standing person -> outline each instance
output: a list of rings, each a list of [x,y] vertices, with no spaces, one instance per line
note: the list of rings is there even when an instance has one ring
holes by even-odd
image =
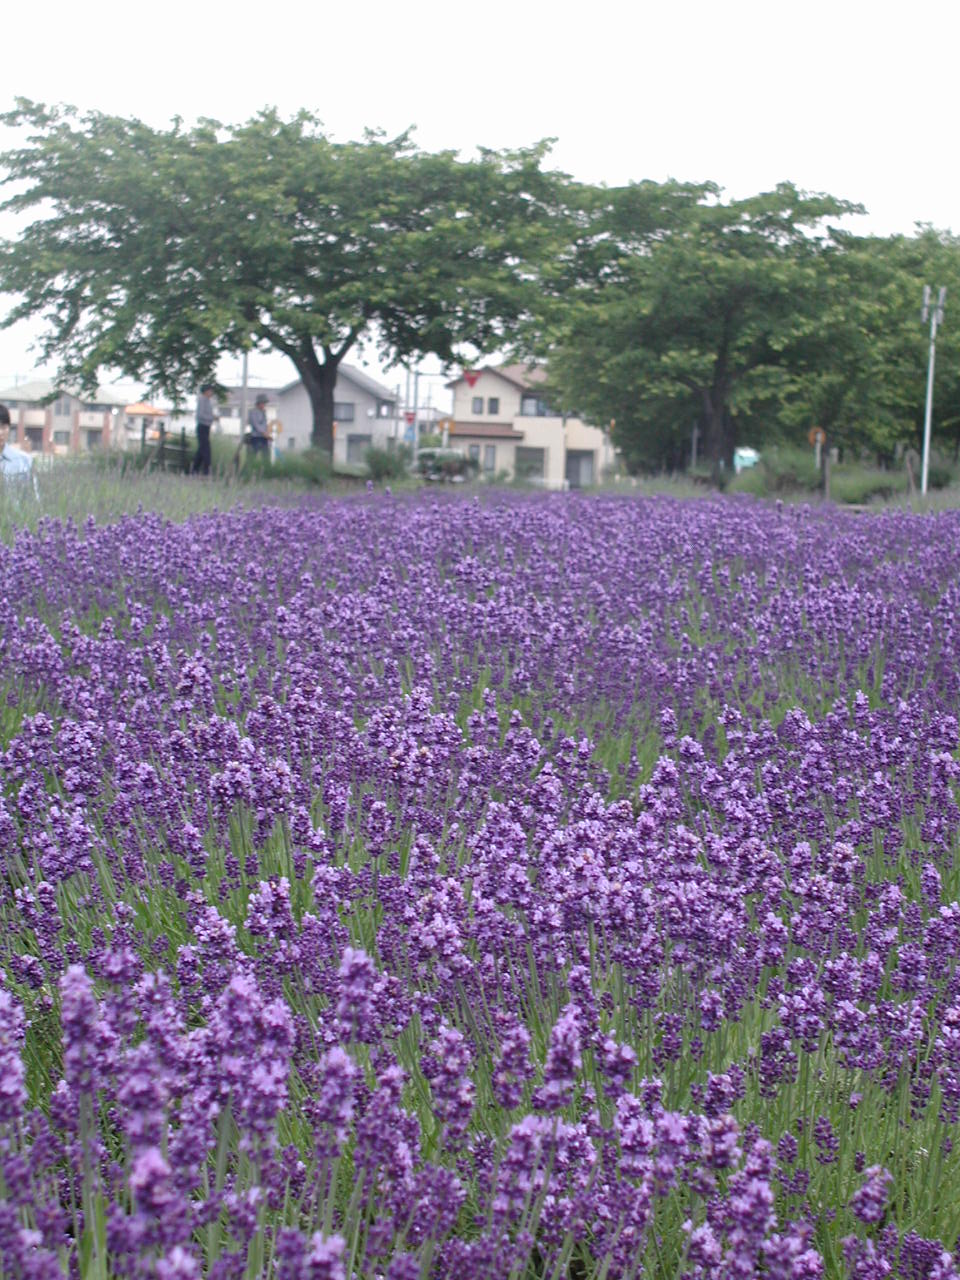
[[[29,479],[33,479],[34,494],[38,497],[36,478],[32,475],[33,459],[29,454],[9,443],[11,420],[8,407],[0,403],[0,477],[4,482],[15,483],[18,487]]]
[[[266,455],[268,451],[270,442],[268,425],[264,406],[269,402],[268,395],[261,393],[256,396],[254,408],[250,410],[248,417],[248,424],[249,428],[248,441],[252,453]]]
[[[201,387],[197,402],[196,417],[197,450],[192,470],[208,476],[211,469],[211,459],[210,436],[212,425],[219,416],[218,411],[213,399],[214,385],[206,384]]]

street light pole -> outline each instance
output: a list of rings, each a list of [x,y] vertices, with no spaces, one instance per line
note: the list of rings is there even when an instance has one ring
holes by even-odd
[[[946,293],[946,286],[940,287],[936,304],[931,306],[931,291],[929,286],[924,285],[923,294],[922,321],[926,321],[929,312],[930,320],[930,340],[924,427],[921,481],[921,496],[927,496],[932,417],[932,409],[936,337],[938,325],[943,322]]]

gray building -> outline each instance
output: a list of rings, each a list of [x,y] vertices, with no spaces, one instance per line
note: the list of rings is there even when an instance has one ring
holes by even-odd
[[[334,460],[343,463],[362,463],[369,447],[389,447],[398,435],[398,410],[396,393],[353,366],[340,365],[334,395]],[[297,380],[268,393],[276,409],[276,417],[282,428],[277,437],[277,451],[301,450],[309,447],[312,425],[312,412],[308,395],[301,381]]]

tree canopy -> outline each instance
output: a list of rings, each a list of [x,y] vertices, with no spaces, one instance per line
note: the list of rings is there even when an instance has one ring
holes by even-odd
[[[358,142],[334,143],[309,112],[285,119],[270,109],[235,127],[208,120],[158,130],[135,120],[21,101],[2,121],[23,131],[22,144],[0,156],[9,195],[2,208],[34,217],[15,241],[0,244],[0,288],[18,299],[4,323],[39,314],[48,322],[41,353],[73,381],[94,385],[102,368],[119,369],[172,396],[211,378],[220,355],[250,348],[279,350],[291,359],[312,401],[314,444],[332,449],[334,390],[339,364],[358,341],[374,341],[388,365],[435,353],[446,365],[498,349],[546,359],[552,401],[597,423],[616,421],[615,440],[632,466],[685,466],[693,427],[713,468],[731,464],[735,444],[806,439],[810,426],[823,426],[831,443],[884,455],[921,437],[928,334],[918,317],[921,284],[947,285],[950,297],[960,299],[960,239],[925,226],[914,237],[861,237],[840,226],[860,207],[828,195],[804,193],[788,183],[747,199],[725,200],[715,183],[641,182],[614,189],[580,184],[546,168],[547,143],[511,152],[480,151],[475,159],[421,151],[407,132],[393,139],[370,131]],[[960,452],[960,327],[948,318],[939,338],[934,429]]]
[[[462,353],[501,346],[530,320],[538,264],[566,232],[565,179],[542,168],[547,144],[508,153],[481,151],[476,160],[418,150],[408,133],[392,139],[371,131],[359,142],[333,143],[309,112],[285,120],[269,109],[239,127],[208,120],[158,131],[143,122],[20,101],[3,121],[27,131],[23,144],[0,157],[12,193],[3,208],[38,213],[20,237],[0,248],[0,287],[18,297],[6,323],[39,313],[48,323],[42,354],[58,360],[63,373],[91,384],[102,366],[118,368],[171,395],[210,377],[219,355],[253,346],[280,350],[292,360],[312,400],[314,444],[332,449],[333,392],[339,362],[363,336],[374,339],[390,362],[432,353],[449,363]]]
[[[616,418],[618,439],[648,459],[673,460],[696,422],[702,429],[706,456],[715,464],[732,462],[738,417],[782,395],[794,352],[812,346],[818,333],[820,265],[834,245],[826,222],[854,211],[857,207],[825,195],[806,195],[788,183],[749,199],[721,203],[715,185],[694,186],[674,183],[631,186],[609,192],[605,206],[594,213],[592,235],[577,256],[577,282],[568,307],[550,335],[551,379],[567,403],[601,421]]]

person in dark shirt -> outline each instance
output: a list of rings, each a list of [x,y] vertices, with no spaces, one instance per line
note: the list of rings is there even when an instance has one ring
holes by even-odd
[[[201,387],[197,402],[196,418],[197,451],[194,459],[193,470],[205,475],[209,474],[211,469],[211,457],[210,436],[212,425],[219,415],[213,397],[214,387],[211,383]]]
[[[248,413],[248,442],[252,453],[266,455],[268,451],[270,442],[268,425],[264,406],[268,403],[268,397],[262,393],[257,395],[254,408]]]

